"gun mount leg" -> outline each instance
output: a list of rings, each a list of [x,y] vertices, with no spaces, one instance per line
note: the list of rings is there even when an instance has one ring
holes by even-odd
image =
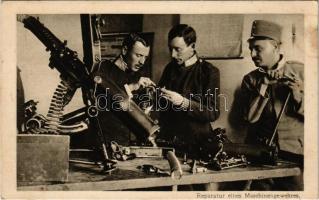
[[[107,162],[103,163],[103,169],[102,171],[103,173],[112,174],[110,173],[117,169],[116,165],[115,167],[116,162],[110,161],[105,161]]]
[[[244,186],[243,191],[249,191],[252,183],[252,180],[248,180]]]
[[[172,191],[178,191],[178,185],[172,185]]]
[[[109,158],[109,156],[107,148],[107,144],[103,135],[101,127],[99,121],[96,117],[91,117],[90,120],[91,123],[93,128],[93,132],[97,135],[98,142],[100,150],[103,168],[102,172],[105,173],[110,173],[116,169],[117,169],[115,165],[118,163],[116,161]]]
[[[205,189],[205,191],[218,191],[219,187],[219,184],[217,183],[208,183],[204,185]]]

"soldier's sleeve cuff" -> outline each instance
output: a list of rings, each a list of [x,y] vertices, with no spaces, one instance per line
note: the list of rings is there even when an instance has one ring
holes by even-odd
[[[126,85],[125,83],[124,87],[126,92],[130,99],[133,98],[133,95],[127,83]]]
[[[184,109],[182,110],[187,110],[189,108],[190,104],[190,100],[188,100],[188,99],[184,97],[181,105],[179,106],[182,108]]]
[[[301,101],[302,102],[296,103],[295,108],[296,112],[301,115],[305,114],[304,113],[304,98],[302,98]]]

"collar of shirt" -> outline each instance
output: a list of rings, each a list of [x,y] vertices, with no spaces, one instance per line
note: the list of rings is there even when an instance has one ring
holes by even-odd
[[[277,65],[276,69],[270,70],[271,71],[276,71],[280,69],[284,66],[286,62],[285,58],[281,53],[280,58],[280,59],[276,65]],[[263,73],[267,73],[267,71],[260,67],[259,66],[258,71]]]
[[[183,66],[186,67],[188,67],[196,63],[198,60],[197,54],[195,53],[192,57],[185,61]]]
[[[120,69],[125,72],[126,70],[127,72],[128,66],[127,68],[127,64],[124,60],[122,56],[123,55],[119,55],[117,59],[115,60],[114,64]]]

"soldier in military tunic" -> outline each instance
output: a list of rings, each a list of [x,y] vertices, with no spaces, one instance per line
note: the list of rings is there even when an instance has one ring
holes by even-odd
[[[146,62],[150,52],[150,43],[143,35],[136,33],[130,33],[124,40],[122,46],[120,55],[113,61],[107,60],[103,60],[95,65],[92,71],[93,78],[97,72],[102,79],[112,81],[123,90],[125,90],[128,94],[132,96],[132,99],[138,101],[138,95],[139,90],[146,87],[156,85],[146,75],[144,70]],[[100,121],[102,131],[104,134],[105,140],[109,142],[114,141],[122,145],[129,145],[130,141],[135,136],[131,132],[128,126],[123,123],[119,116],[123,114],[118,109],[117,112],[100,112],[98,117]],[[109,110],[115,110],[112,104],[110,99],[100,98],[98,102],[101,109],[106,108]],[[111,98],[110,95],[107,95],[104,90],[97,90],[97,95],[104,95],[103,97]],[[133,90],[137,95],[133,95]]]
[[[272,22],[261,20],[255,20],[252,25],[251,36],[248,41],[252,59],[257,69],[244,76],[241,87],[242,117],[249,123],[246,142],[252,144],[263,143],[271,138],[273,132],[276,124],[279,113],[289,93],[291,93],[286,108],[280,121],[274,141],[279,148],[279,157],[284,159],[293,161],[303,166],[304,127],[304,91],[303,87],[304,73],[304,67],[302,63],[295,61],[287,61],[284,56],[280,53],[281,37],[282,27]],[[291,177],[257,182],[253,182],[252,189],[261,190],[303,190],[303,184],[302,175],[298,177]]]

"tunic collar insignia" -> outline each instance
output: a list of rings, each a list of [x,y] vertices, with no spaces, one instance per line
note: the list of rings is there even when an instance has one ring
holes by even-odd
[[[193,56],[184,62],[184,66],[187,67],[192,65],[196,63],[198,60],[198,59],[196,52]]]
[[[127,65],[127,64],[124,60],[121,54],[120,56],[117,56],[119,57],[115,60],[114,64],[120,69],[125,72],[128,68]]]

